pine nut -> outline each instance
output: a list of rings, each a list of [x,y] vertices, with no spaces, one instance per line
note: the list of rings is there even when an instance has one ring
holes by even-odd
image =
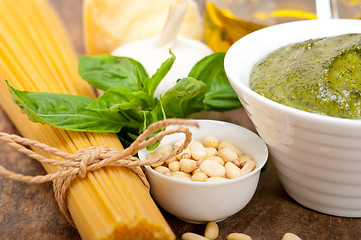
[[[203,142],[204,146],[207,147],[218,148],[219,141],[218,140],[216,137],[208,136],[210,137],[206,137]]]
[[[231,162],[234,163],[236,166],[240,167],[241,165],[239,159],[237,159]]]
[[[241,233],[232,233],[227,236],[227,240],[252,240],[252,238],[248,235]]]
[[[180,163],[177,161],[172,161],[174,162],[170,162],[168,165],[169,170],[173,172],[176,172],[180,170]]]
[[[187,147],[187,148],[182,151],[182,152],[177,155],[176,156],[177,159],[188,158],[189,158],[191,157],[191,153],[189,147]]]
[[[248,155],[240,155],[238,159],[240,163],[240,167],[243,167],[247,161],[249,161],[253,159]]]
[[[212,222],[208,222],[208,224],[206,226],[204,236],[205,237],[211,240],[213,240],[217,239],[217,238],[219,234],[219,228],[217,224],[218,223]]]
[[[198,167],[197,169],[196,169],[192,172],[192,176],[193,175],[200,172],[203,173]]]
[[[292,233],[286,233],[282,238],[282,240],[302,240],[301,238],[296,235]]]
[[[207,157],[211,156],[215,156],[217,152],[217,149],[212,147],[205,147],[206,151]]]
[[[207,154],[206,150],[202,143],[197,141],[192,141],[189,146],[190,152],[193,159],[197,160],[202,158],[206,158]]]
[[[243,155],[243,153],[230,142],[226,140],[222,141],[221,141],[218,146],[218,150],[219,150],[227,146],[227,147],[231,147],[237,154],[239,156]]]
[[[249,161],[248,160],[242,168],[241,171],[242,171],[242,175],[245,175],[251,172],[255,169],[256,165],[254,161],[252,160]]]
[[[194,171],[197,167],[197,162],[195,160],[187,159],[181,159],[179,163],[180,163],[180,167],[181,171],[189,173],[190,172]]]
[[[226,146],[225,147],[219,150],[217,154],[219,156],[226,162],[239,162],[238,160],[238,156],[237,154],[232,147]]]
[[[173,147],[169,145],[161,145],[163,146],[159,146],[155,151],[157,153],[162,154],[160,155],[165,156],[167,154],[171,153],[172,150],[173,152]]]
[[[200,235],[193,233],[187,232],[182,235],[182,240],[210,240]]]
[[[169,168],[163,166],[159,166],[155,168],[154,169],[154,170],[162,174],[170,176],[169,175],[171,174],[171,170],[170,172]]]
[[[225,165],[226,173],[226,177],[230,179],[231,179],[242,176],[243,174],[241,169],[231,162],[227,162]]]
[[[224,177],[225,175],[225,168],[220,164],[214,161],[205,159],[198,168],[201,170],[209,176],[212,177]]]
[[[147,159],[147,160],[151,161],[160,159],[163,156],[160,153],[156,152],[152,152],[148,154]],[[150,165],[154,168],[155,167],[161,166],[164,162],[158,162]]]
[[[207,180],[208,178],[208,176],[204,173],[200,171],[198,172],[193,174],[191,178],[192,181],[199,181],[203,182]]]

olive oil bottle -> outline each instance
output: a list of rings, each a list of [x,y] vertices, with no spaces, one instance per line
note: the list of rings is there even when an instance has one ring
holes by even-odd
[[[213,51],[227,51],[232,44],[240,38],[252,32],[270,25],[299,20],[316,19],[316,7],[315,0],[205,0],[205,42]],[[331,0],[333,17],[338,18],[361,18],[361,0]]]

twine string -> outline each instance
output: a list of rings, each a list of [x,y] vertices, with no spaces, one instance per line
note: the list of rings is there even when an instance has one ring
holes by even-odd
[[[191,140],[191,131],[186,127],[178,126],[159,132],[151,137],[156,130],[165,128],[170,125],[185,125],[198,127],[198,124],[194,121],[182,119],[166,119],[152,124],[141,134],[137,138],[129,147],[123,150],[103,146],[81,149],[73,154],[63,152],[58,149],[37,141],[10,134],[0,132],[0,141],[4,142],[18,151],[41,163],[53,166],[58,167],[57,171],[43,175],[31,176],[18,173],[7,169],[0,165],[0,175],[12,180],[30,183],[42,183],[52,181],[53,185],[54,194],[60,209],[70,223],[73,224],[71,216],[66,203],[67,191],[74,179],[86,177],[87,173],[93,171],[106,167],[125,167],[137,174],[149,191],[149,184],[141,167],[146,165],[150,165],[167,160],[182,152],[187,147]],[[155,143],[160,140],[165,136],[176,133],[185,133],[185,142],[169,154],[158,159],[146,160],[141,161],[134,156],[141,150]],[[60,158],[64,161],[55,160],[45,157],[26,147],[27,146],[37,148]]]

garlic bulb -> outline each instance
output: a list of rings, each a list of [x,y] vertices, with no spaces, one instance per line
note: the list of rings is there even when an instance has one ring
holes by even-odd
[[[112,52],[112,55],[132,58],[138,61],[143,65],[150,76],[152,76],[165,60],[170,57],[169,49],[173,52],[176,58],[172,67],[168,73],[159,85],[155,92],[155,96],[158,97],[170,88],[175,85],[176,81],[180,78],[186,77],[194,65],[200,60],[214,52],[206,45],[199,41],[185,37],[177,36],[181,23],[183,22],[188,5],[188,0],[175,0],[173,4],[171,5],[168,17],[164,27],[160,35],[156,35],[152,37],[128,43],[119,47]]]
[[[188,38],[178,36],[175,41],[170,44],[164,45],[166,46],[157,47],[156,43],[157,43],[159,36],[155,36],[146,39],[130,43],[116,49],[111,55],[130,57],[138,61],[143,65],[150,76],[152,76],[165,60],[170,57],[169,48],[173,52],[176,57],[173,66],[158,86],[154,95],[158,97],[161,94],[166,92],[169,88],[175,85],[177,79],[186,77],[195,64],[204,57],[212,53],[212,51],[205,45],[199,41]]]

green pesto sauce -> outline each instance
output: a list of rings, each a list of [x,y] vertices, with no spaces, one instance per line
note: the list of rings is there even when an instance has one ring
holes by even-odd
[[[338,36],[322,38],[289,45],[281,48],[270,54],[255,65],[251,73],[250,82],[251,89],[260,94],[272,100],[288,106],[306,111],[335,117],[355,119],[361,119],[361,34],[347,34]]]

